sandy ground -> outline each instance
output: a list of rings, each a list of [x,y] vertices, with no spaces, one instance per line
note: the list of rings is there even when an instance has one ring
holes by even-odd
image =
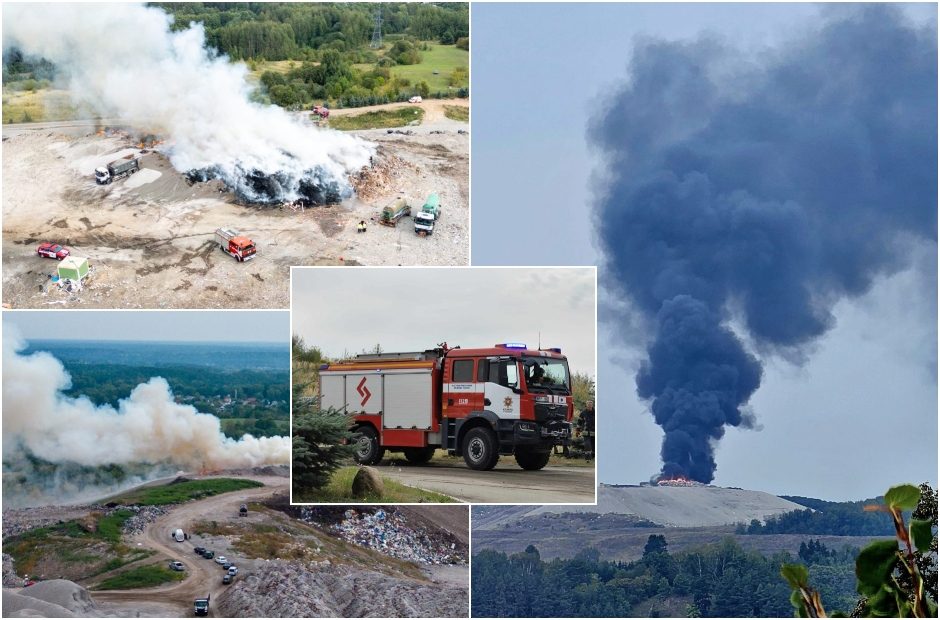
[[[554,466],[550,465],[539,471],[527,471],[520,469],[510,457],[503,457],[495,469],[488,471],[475,471],[462,464],[443,464],[433,463],[423,466],[403,466],[395,464],[385,464],[374,466],[382,475],[406,485],[439,492],[465,502],[547,504],[570,503],[593,503],[595,499],[595,468]]]
[[[134,141],[121,132],[98,132],[107,121],[77,121],[3,126],[3,192],[3,304],[15,308],[287,308],[289,303],[289,271],[291,265],[468,265],[469,252],[469,125],[444,118],[442,105],[467,102],[436,101],[426,106],[426,120],[422,125],[408,128],[412,136],[375,129],[355,133],[378,145],[377,174],[359,196],[335,206],[310,208],[300,213],[290,209],[239,205],[216,181],[190,186],[161,154],[136,148]],[[374,224],[383,206],[401,194],[418,207],[430,192],[439,193],[444,212],[432,237],[416,237],[411,218],[404,218],[395,229]],[[36,256],[35,247],[46,240],[66,244],[75,256],[87,257],[93,271],[83,290],[68,294],[49,282],[57,263]],[[254,240],[260,251],[256,259],[242,264],[220,251],[212,242],[214,229],[224,226],[237,229]],[[129,152],[142,153],[142,171],[106,186],[96,186],[91,173],[94,168]],[[371,224],[365,234],[356,234],[355,225],[362,218]]]

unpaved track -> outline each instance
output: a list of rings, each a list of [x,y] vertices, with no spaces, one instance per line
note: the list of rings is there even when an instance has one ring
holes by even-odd
[[[550,504],[593,503],[595,499],[595,468],[579,467],[549,466],[539,471],[524,471],[517,466],[511,457],[503,457],[493,471],[475,471],[460,463],[432,463],[425,466],[414,466],[394,464],[383,464],[376,467],[382,475],[407,485],[446,494],[465,502],[478,503],[525,503]]]
[[[221,582],[222,572],[214,560],[207,560],[193,553],[193,545],[188,541],[176,543],[169,535],[177,527],[189,532],[195,522],[206,520],[218,520],[221,514],[237,514],[240,504],[268,497],[279,491],[287,492],[289,479],[285,477],[248,477],[265,484],[266,486],[227,493],[179,505],[149,525],[139,534],[127,540],[128,544],[154,550],[165,555],[169,559],[180,560],[186,567],[186,577],[183,581],[170,585],[137,590],[91,591],[92,598],[98,602],[109,603],[152,603],[156,600],[175,609],[183,616],[192,615],[193,599],[210,594],[210,616],[214,615],[212,601],[217,601],[224,588]]]

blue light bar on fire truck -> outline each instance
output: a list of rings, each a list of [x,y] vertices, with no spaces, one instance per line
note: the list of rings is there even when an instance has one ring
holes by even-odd
[[[527,349],[527,347],[524,343],[512,342],[507,343],[495,344],[495,348],[518,349]]]

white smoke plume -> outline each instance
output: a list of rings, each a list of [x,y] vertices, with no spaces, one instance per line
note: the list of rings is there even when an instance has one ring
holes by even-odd
[[[45,351],[22,356],[23,342],[7,328],[3,341],[3,447],[5,464],[31,455],[47,462],[84,466],[131,465],[149,464],[165,472],[169,466],[194,470],[243,468],[287,464],[290,457],[289,437],[258,438],[248,435],[236,440],[223,436],[218,417],[198,412],[193,406],[175,403],[168,384],[163,378],[154,378],[136,387],[117,409],[106,405],[98,406],[85,397],[72,398],[61,393],[71,385],[70,375],[56,358]]]
[[[206,50],[204,28],[194,23],[184,30],[171,32],[172,17],[160,9],[134,4],[29,4],[4,4],[3,9],[3,49],[16,48],[31,57],[42,57],[57,65],[76,103],[89,105],[104,118],[117,118],[146,131],[169,137],[164,149],[178,172],[199,171],[198,178],[219,177],[241,197],[257,203],[305,198],[318,202],[346,197],[352,193],[347,177],[369,163],[375,147],[353,136],[316,127],[277,107],[251,102],[247,67]]]

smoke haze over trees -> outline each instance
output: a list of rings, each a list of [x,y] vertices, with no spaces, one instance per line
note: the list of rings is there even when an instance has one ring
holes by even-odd
[[[755,418],[746,405],[761,383],[763,359],[776,355],[798,362],[811,353],[811,346],[834,326],[833,307],[839,300],[864,295],[878,278],[908,269],[915,246],[936,253],[937,203],[937,76],[935,27],[915,26],[894,6],[866,5],[827,10],[817,29],[748,63],[733,44],[708,36],[689,42],[646,41],[634,47],[629,82],[615,91],[592,124],[590,137],[606,159],[599,186],[596,218],[609,291],[629,302],[629,309],[653,335],[636,378],[637,391],[664,432],[661,474],[711,482],[715,476],[714,446],[728,427],[752,427]],[[925,295],[935,295],[935,275]]]

